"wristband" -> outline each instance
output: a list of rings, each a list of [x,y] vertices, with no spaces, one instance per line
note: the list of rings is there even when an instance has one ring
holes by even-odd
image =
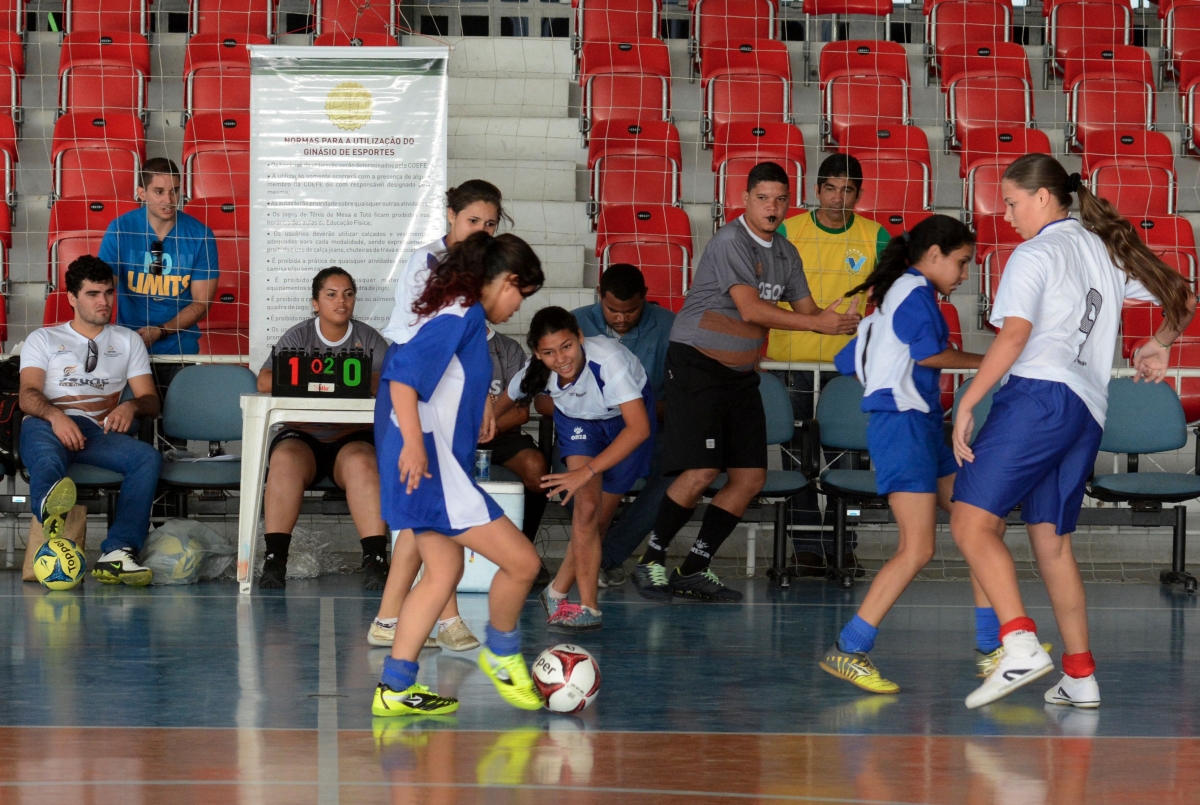
[[[1171,345],[1162,343],[1157,337],[1157,334],[1152,335],[1152,339],[1162,347],[1169,350]]]
[[[591,471],[593,479],[597,474],[596,471],[591,467],[590,462],[590,461],[585,464],[585,466]]]

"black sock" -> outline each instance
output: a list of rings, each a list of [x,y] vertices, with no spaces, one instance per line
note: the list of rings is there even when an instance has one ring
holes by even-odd
[[[362,538],[360,542],[364,558],[376,557],[381,561],[386,561],[389,536],[380,535]]]
[[[524,510],[522,531],[531,543],[535,542],[548,501],[543,491],[532,491],[526,490],[524,497]]]
[[[677,503],[668,495],[664,495],[655,523],[655,528],[650,534],[647,548],[641,559],[642,565],[653,561],[664,565],[668,547],[680,529],[686,524],[695,508],[685,508]]]
[[[285,533],[273,532],[264,534],[265,546],[265,558],[269,561],[273,560],[281,562],[286,565],[291,538],[291,534]]]
[[[711,559],[742,519],[738,516],[734,515],[715,505],[710,504],[705,513],[699,533],[690,551],[679,568],[680,575],[691,575],[707,568],[711,563]]]

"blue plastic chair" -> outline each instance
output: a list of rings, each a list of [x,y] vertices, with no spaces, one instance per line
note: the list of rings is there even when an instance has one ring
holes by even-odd
[[[775,517],[773,560],[770,576],[779,581],[783,587],[789,586],[786,572],[787,522],[786,509],[788,500],[808,485],[808,480],[802,472],[786,470],[768,470],[766,481],[759,496],[775,506]],[[759,373],[759,389],[765,413],[768,445],[786,444],[791,441],[795,427],[792,405],[786,388],[777,377],[769,373]],[[721,472],[705,493],[710,496],[722,489],[728,481],[728,475]]]
[[[176,375],[167,390],[162,419],[162,431],[171,438],[210,442],[210,450],[219,449],[221,442],[240,440],[242,436],[241,395],[256,392],[256,376],[243,366],[227,365],[193,365],[185,368]],[[177,492],[180,516],[186,517],[186,494],[193,489],[233,489],[241,487],[241,458],[232,460],[189,462],[164,462],[160,475],[162,482]]]
[[[1187,444],[1186,419],[1182,405],[1175,391],[1168,384],[1136,383],[1128,378],[1115,378],[1109,382],[1108,411],[1100,451],[1126,454],[1126,472],[1095,476],[1089,485],[1088,494],[1101,501],[1129,503],[1135,510],[1159,511],[1164,503],[1175,503],[1171,570],[1162,570],[1159,581],[1164,584],[1181,584],[1187,592],[1197,592],[1197,579],[1185,571],[1186,533],[1186,509],[1183,502],[1200,497],[1200,477],[1192,473],[1138,471],[1139,455],[1179,450]],[[1196,461],[1200,462],[1200,440],[1198,440]]]

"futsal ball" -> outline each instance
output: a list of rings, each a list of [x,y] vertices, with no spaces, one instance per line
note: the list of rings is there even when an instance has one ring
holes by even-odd
[[[82,580],[86,567],[85,557],[73,541],[64,537],[56,537],[49,540],[40,547],[34,558],[33,567],[35,576],[43,585],[52,590],[67,590],[73,588]]]
[[[532,670],[533,681],[545,703],[545,707],[552,712],[568,714],[582,711],[595,700],[600,688],[600,673],[598,665],[593,656],[583,648],[570,644],[559,644],[543,651],[534,662]]]

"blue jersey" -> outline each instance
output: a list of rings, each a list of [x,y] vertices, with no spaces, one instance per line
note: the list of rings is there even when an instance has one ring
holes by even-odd
[[[943,352],[949,346],[949,329],[939,308],[934,287],[921,273],[910,267],[889,289],[881,305],[861,322],[857,337],[836,356],[835,363],[841,372],[857,374],[864,387],[863,411],[899,411],[940,412],[940,369],[920,366],[918,362]]]
[[[422,323],[413,338],[405,345],[392,344],[385,357],[375,411],[375,436],[381,485],[382,515],[392,530],[434,531],[451,537],[502,517],[503,511],[474,481],[474,457],[492,374],[485,315],[479,303],[468,308],[453,304]],[[419,488],[408,495],[398,478],[398,461],[403,442],[386,383],[394,381],[415,388],[431,478],[422,479]]]
[[[152,256],[149,248],[158,238],[149,224],[146,211],[143,207],[118,217],[110,223],[101,243],[98,256],[113,268],[116,279],[118,324],[136,330],[149,326],[160,326],[176,317],[180,311],[192,303],[191,282],[217,280],[219,271],[216,241],[210,228],[197,219],[180,211],[176,213],[175,226],[163,241],[162,274],[151,273]],[[194,326],[178,333],[166,335],[150,347],[151,354],[196,354],[199,348],[199,329]]]

